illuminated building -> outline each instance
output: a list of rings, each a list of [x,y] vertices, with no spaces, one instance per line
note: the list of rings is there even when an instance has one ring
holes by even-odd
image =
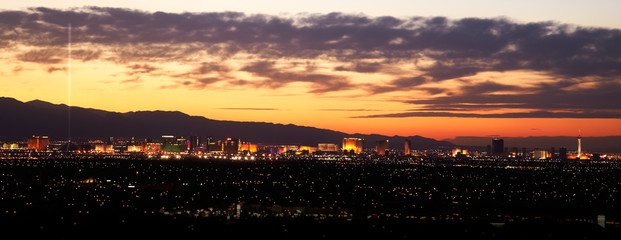
[[[409,139],[405,139],[405,145],[404,154],[406,155],[410,155],[411,153],[411,141]]]
[[[220,140],[216,141],[211,137],[206,137],[204,143],[203,142],[204,147],[204,151],[209,152],[222,152],[222,149],[223,141]]]
[[[198,151],[198,152],[202,151],[201,144],[202,144],[201,137],[197,136],[190,136],[189,141],[189,150],[192,151]]]
[[[240,140],[238,139],[231,138],[227,138],[222,147],[222,151],[227,154],[237,154],[240,148],[239,149],[240,144]]]
[[[452,150],[452,156],[455,157],[459,155],[468,155],[468,150],[464,149],[456,148]]]
[[[145,147],[145,151],[148,152],[153,153],[160,152],[162,148],[162,144],[160,143],[147,143]]]
[[[103,141],[99,140],[93,142],[95,146],[95,151],[98,152],[114,152],[114,146],[109,144],[105,144]]]
[[[376,152],[380,155],[385,155],[386,153],[387,148],[388,150],[388,145],[389,141],[387,140],[382,140],[380,141],[376,141]]]
[[[262,151],[266,153],[272,154],[276,154],[279,153],[279,147],[277,146],[265,146]]]
[[[339,150],[338,146],[337,144],[325,143],[319,143],[318,146],[318,151],[327,152],[338,152]]]
[[[242,142],[239,148],[239,152],[240,151],[242,152],[247,151],[252,153],[257,152],[257,144],[254,144],[247,142],[243,143]]]
[[[362,153],[364,144],[364,140],[360,138],[344,138],[343,140],[343,144],[342,149],[344,152],[357,153]]]
[[[188,150],[190,145],[190,142],[183,138],[175,138],[174,136],[168,135],[163,135],[162,138],[162,151],[167,152],[183,152]]]
[[[37,150],[39,151],[46,150],[49,144],[49,138],[46,136],[36,136],[32,135],[34,136],[28,138],[27,143],[27,148],[33,150]]]
[[[317,147],[305,146],[300,146],[299,150],[300,150],[301,154],[302,153],[308,152],[310,154],[317,151],[318,148]]]
[[[548,152],[545,150],[535,150],[533,153],[533,158],[536,159],[544,160],[545,159],[548,157]]]
[[[580,159],[582,155],[581,146],[581,135],[579,134],[578,138],[577,136],[578,143],[577,158]]]
[[[597,223],[600,227],[605,228],[606,226],[606,218],[604,214],[599,214],[597,217]]]
[[[504,141],[503,139],[495,138],[491,140],[493,141],[492,142],[491,153],[494,154],[500,154],[504,152]]]
[[[127,151],[130,152],[139,152],[143,151],[143,146],[141,145],[131,145],[127,147]]]

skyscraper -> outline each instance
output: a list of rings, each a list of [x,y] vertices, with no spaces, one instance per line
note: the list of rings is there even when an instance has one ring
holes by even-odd
[[[190,144],[189,149],[191,151],[202,151],[201,147],[202,141],[201,137],[197,136],[190,136],[189,141]]]
[[[240,140],[238,139],[231,138],[227,138],[222,148],[223,152],[227,154],[237,154],[239,150],[240,142]]]
[[[547,158],[548,156],[548,152],[544,150],[540,150],[536,149],[533,153],[533,157],[534,159],[538,159],[542,160]]]
[[[364,140],[360,138],[344,138],[343,141],[343,145],[342,150],[348,152],[358,153],[362,153],[363,150]]]
[[[167,152],[183,152],[188,150],[189,148],[189,142],[185,139],[181,137],[179,138],[175,138],[175,136],[169,135],[164,135],[161,137],[162,147],[161,145],[161,150]]]
[[[559,159],[564,160],[568,159],[567,158],[567,148],[563,147],[562,146],[559,150]]]
[[[388,148],[388,146],[389,140],[381,140],[376,142],[376,152],[380,155],[385,155]]]
[[[409,139],[405,139],[405,147],[404,154],[406,155],[410,155],[411,153],[411,141]]]
[[[500,154],[504,152],[504,141],[503,139],[495,138],[493,139],[492,140],[492,154]]]
[[[337,144],[325,143],[319,143],[318,146],[318,151],[327,152],[338,152],[338,146]]]
[[[46,136],[36,136],[32,135],[34,136],[28,138],[27,145],[28,143],[28,149],[37,150],[46,150],[49,144],[49,138]]]
[[[551,147],[550,152],[550,158],[552,159],[556,159],[555,152],[555,148],[553,147]]]

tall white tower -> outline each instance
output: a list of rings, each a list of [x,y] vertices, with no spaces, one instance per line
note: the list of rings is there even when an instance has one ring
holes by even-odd
[[[579,130],[579,136],[577,137],[578,143],[578,153],[577,158],[580,159],[581,155],[581,134]]]

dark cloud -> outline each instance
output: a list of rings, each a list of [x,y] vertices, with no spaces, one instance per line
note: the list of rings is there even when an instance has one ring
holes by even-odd
[[[446,89],[441,88],[423,87],[419,87],[421,88],[416,88],[417,90],[421,90],[426,92],[431,95],[435,95],[443,93],[447,91]]]
[[[59,49],[39,49],[35,50],[30,50],[18,55],[17,59],[24,62],[30,62],[46,64],[54,64],[60,62],[67,57],[67,52]]]
[[[252,110],[267,111],[280,110],[282,109],[270,108],[218,108],[216,109],[223,110]]]
[[[140,75],[145,74],[152,73],[155,71],[160,69],[160,68],[153,66],[149,64],[133,64],[126,67],[130,69],[131,70],[125,73],[128,75]]]
[[[349,71],[363,73],[373,73],[377,72],[381,69],[382,65],[381,63],[373,62],[367,63],[369,62],[356,62],[358,63],[353,63],[348,65],[340,66],[333,69],[336,71]]]
[[[402,102],[413,104],[418,109],[402,115],[431,115],[456,114],[464,117],[467,111],[511,109],[522,112],[503,115],[477,114],[472,117],[493,116],[512,116],[585,117],[615,117],[621,97],[621,30],[573,26],[550,22],[520,23],[501,18],[488,19],[470,18],[458,19],[415,17],[408,18],[378,17],[340,13],[299,15],[288,17],[233,12],[205,13],[180,13],[152,12],[115,8],[88,7],[68,10],[35,8],[24,11],[0,11],[0,50],[13,52],[19,61],[52,65],[61,63],[66,58],[67,26],[72,23],[72,40],[76,47],[74,54],[77,61],[103,60],[128,66],[130,76],[163,75],[175,78],[174,85],[195,89],[203,89],[215,83],[233,87],[248,86],[275,89],[294,83],[307,83],[309,92],[318,94],[361,88],[371,94],[417,90],[429,93],[424,96],[412,96]],[[523,71],[548,75],[549,81],[525,85],[517,81],[514,85],[498,83],[491,79],[482,83],[473,83],[468,77],[484,72]],[[381,81],[356,85],[354,80],[340,75],[344,71],[363,73],[378,73],[390,76]],[[192,70],[182,73],[150,68],[156,64],[171,62],[195,66]],[[318,72],[319,68],[311,62],[317,59],[329,60],[335,73]],[[438,86],[448,79],[461,79],[463,85],[457,89]],[[282,65],[291,60],[308,63],[304,69]],[[231,73],[238,71],[250,73],[254,79],[243,79]],[[393,64],[413,64],[412,69],[391,69]],[[228,61],[239,54],[246,58],[246,62],[235,59],[235,65]],[[27,48],[15,48],[16,44]]]
[[[515,91],[524,90],[524,88],[512,85],[501,84],[494,82],[490,81],[486,81],[486,82],[470,85],[465,86],[461,88],[462,94],[466,94],[470,95],[475,94],[483,94],[496,92],[503,91]]]
[[[352,112],[367,111],[380,111],[382,110],[370,109],[320,109],[320,111],[343,111],[347,112],[354,111]]]
[[[559,82],[557,87],[551,87],[544,83],[533,87],[524,87],[510,86],[498,84],[485,83],[464,87],[468,90],[458,95],[438,97],[420,100],[413,100],[405,101],[408,103],[427,106],[438,107],[454,107],[477,110],[482,109],[496,109],[500,108],[525,109],[566,110],[621,110],[621,91],[621,83],[615,82],[609,82],[597,83],[589,89],[563,90],[560,86],[566,86],[566,82]],[[489,94],[495,91],[502,91],[505,90],[518,90],[528,92],[519,94]]]
[[[51,74],[52,73],[56,71],[65,71],[68,69],[65,67],[57,67],[51,66],[47,68],[46,71]]]
[[[231,71],[230,68],[222,64],[213,62],[201,62],[198,66],[191,70],[187,72],[178,74],[160,73],[152,73],[152,75],[162,75],[171,77],[177,79],[187,79],[186,81],[182,81],[182,84],[186,86],[195,89],[204,89],[208,86],[215,83],[229,80],[234,79],[227,74]],[[216,73],[216,75],[212,74]]]
[[[435,64],[425,69],[424,75],[436,81],[473,75],[482,71],[503,71],[524,69],[542,71],[561,76],[579,77],[584,76],[621,76],[621,31],[613,29],[573,27],[550,22],[520,24],[504,19],[483,19],[471,18],[451,20],[442,17],[399,19],[391,17],[372,17],[334,13],[322,15],[310,15],[292,18],[263,15],[249,15],[234,12],[212,13],[153,13],[124,9],[91,7],[73,10],[64,10],[37,8],[22,12],[10,11],[0,13],[0,25],[13,26],[2,30],[5,34],[15,28],[23,29],[24,44],[43,47],[64,45],[66,41],[66,25],[73,23],[73,41],[77,43],[99,44],[109,46],[122,46],[117,53],[124,59],[177,59],[185,57],[181,53],[204,50],[212,54],[227,55],[243,52],[270,58],[288,57],[311,58],[327,54],[340,60],[359,60],[376,58],[414,60],[421,54],[434,60]],[[362,72],[373,72],[379,69],[377,64],[359,63],[353,66],[345,66],[340,69]]]
[[[538,111],[534,111],[532,112],[508,113],[482,114],[474,113],[435,112],[410,112],[390,114],[384,114],[361,116],[355,116],[351,118],[393,118],[416,117],[449,117],[472,118],[621,118],[621,112],[612,113],[608,112],[560,112]]]
[[[370,84],[366,85],[367,91],[371,93],[375,94],[398,91],[414,89],[412,88],[423,84],[429,82],[424,78],[426,77],[418,76],[415,77],[405,77],[392,80],[388,85],[379,86],[375,84]]]
[[[203,62],[199,68],[197,69],[198,73],[202,74],[206,74],[214,72],[229,72],[230,70],[229,68],[223,65],[217,63],[211,62]]]
[[[72,50],[71,57],[72,55],[72,60],[80,60],[84,62],[95,60],[99,59],[102,54],[102,50],[89,50],[80,49],[76,50]]]
[[[278,69],[273,62],[265,61],[257,61],[242,68],[239,70],[251,73],[256,76],[265,78],[267,79],[263,80],[252,82],[255,86],[259,87],[278,88],[285,86],[290,83],[299,82],[311,83],[311,90],[308,92],[315,93],[323,93],[344,90],[353,88],[350,82],[342,77],[324,74],[287,71],[282,69]]]
[[[357,116],[366,118],[389,117],[463,117],[486,118],[621,118],[621,105],[617,104],[621,101],[621,83],[613,81],[595,82],[588,88],[575,88],[578,82],[568,81],[560,81],[553,83],[541,83],[534,86],[524,87],[501,84],[488,81],[464,86],[459,94],[435,97],[417,100],[408,100],[404,102],[418,107],[402,113],[362,116]],[[478,113],[482,111],[493,111],[495,110],[505,111],[509,110],[513,113],[492,114]],[[498,94],[505,91],[515,92],[512,94]]]

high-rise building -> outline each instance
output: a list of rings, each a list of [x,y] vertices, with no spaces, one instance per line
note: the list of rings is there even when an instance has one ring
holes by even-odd
[[[222,148],[223,152],[227,154],[237,154],[239,150],[240,143],[240,139],[228,138],[224,142]]]
[[[130,152],[142,152],[144,148],[143,147],[142,145],[129,145],[128,147],[127,145],[127,150],[125,151]]]
[[[452,156],[455,157],[463,155],[466,155],[462,152],[466,151],[467,153],[467,150],[463,149],[463,150],[459,148],[456,148],[452,150]]]
[[[197,136],[190,136],[189,141],[189,150],[195,152],[193,151],[199,152],[203,150],[201,147],[202,141],[201,137]]]
[[[405,139],[405,147],[404,154],[406,155],[410,155],[411,153],[411,141],[409,139]]]
[[[162,149],[162,143],[146,143],[144,150],[145,151],[151,153],[156,153],[161,151]]]
[[[536,159],[544,160],[545,159],[548,157],[548,152],[544,150],[538,150],[538,149],[533,152],[533,158]]]
[[[28,149],[41,151],[46,150],[49,144],[49,138],[46,136],[38,136],[32,135],[34,136],[29,137],[27,142],[28,148]]]
[[[337,144],[325,143],[319,143],[318,146],[318,151],[327,152],[337,152],[339,151],[338,146]]]
[[[550,152],[550,157],[551,159],[555,159],[558,158],[554,155],[556,155],[555,148],[553,147],[551,147]]]
[[[364,140],[360,138],[344,138],[343,140],[343,144],[342,149],[344,152],[357,153],[362,153],[364,144]]]
[[[179,138],[175,138],[174,136],[170,135],[163,135],[162,138],[162,145],[161,150],[165,152],[183,152],[188,150],[190,144],[189,144],[188,140],[185,139],[181,137]]]
[[[380,155],[385,155],[388,148],[389,140],[379,140],[381,141],[376,141],[376,152]]]
[[[567,148],[563,147],[562,146],[559,150],[559,159],[564,160],[568,159],[567,158]]]
[[[299,151],[298,153],[303,154],[311,154],[317,151],[318,149],[317,147],[305,146],[300,146]]]
[[[253,152],[257,152],[258,148],[257,144],[253,144],[249,142],[243,142],[245,143],[241,143],[241,145],[239,147],[239,151],[243,152],[245,151],[255,153]]]
[[[92,142],[92,143],[94,146],[94,151],[97,152],[114,152],[114,145],[109,144],[109,141],[103,142],[105,141],[97,140]]]
[[[504,152],[504,141],[503,139],[495,138],[493,139],[492,140],[492,154],[500,154]]]

